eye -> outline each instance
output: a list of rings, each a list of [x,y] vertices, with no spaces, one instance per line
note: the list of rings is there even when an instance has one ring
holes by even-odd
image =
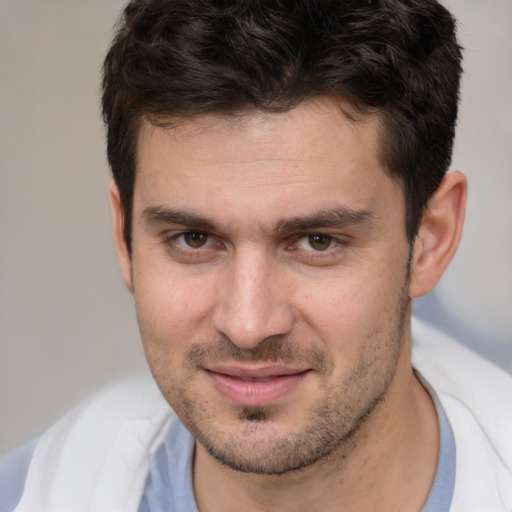
[[[306,235],[300,238],[297,243],[297,247],[302,250],[311,251],[311,250],[321,252],[326,251],[335,247],[340,244],[339,240],[329,235],[318,233],[316,234],[312,234]]]
[[[215,260],[221,256],[225,250],[225,246],[222,241],[215,235],[203,231],[193,230],[184,231],[165,233],[162,238],[163,247],[167,254],[176,262],[186,264],[192,264],[203,263]]]
[[[184,248],[189,249],[200,249],[209,246],[211,243],[209,235],[203,232],[195,231],[187,231],[174,236],[175,243]]]

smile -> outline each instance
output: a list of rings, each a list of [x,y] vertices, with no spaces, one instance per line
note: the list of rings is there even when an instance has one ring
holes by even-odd
[[[272,366],[256,369],[248,369],[231,366],[218,366],[205,370],[207,374],[217,391],[225,398],[236,405],[245,406],[262,406],[271,404],[294,390],[312,370],[295,369],[278,366]]]

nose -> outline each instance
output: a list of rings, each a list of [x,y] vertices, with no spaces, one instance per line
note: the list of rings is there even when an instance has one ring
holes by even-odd
[[[231,260],[222,271],[222,277],[218,282],[217,301],[213,317],[214,328],[241,348],[250,349],[254,348],[262,341],[273,336],[286,335],[292,331],[294,323],[294,315],[293,308],[290,302],[291,291],[286,282],[284,269],[264,255],[246,252],[238,255]]]

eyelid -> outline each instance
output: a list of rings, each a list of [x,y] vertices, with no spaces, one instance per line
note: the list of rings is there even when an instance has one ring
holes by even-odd
[[[320,254],[323,253],[327,253],[331,251],[341,244],[343,242],[340,238],[330,234],[318,232],[313,232],[300,235],[296,238],[295,245],[299,245],[300,242],[304,240],[310,246],[306,248],[298,248],[301,250],[308,252],[316,253]],[[312,237],[323,237],[329,239],[329,246],[324,249],[316,249],[311,246],[310,239]]]
[[[312,262],[316,260],[318,264],[328,264],[328,262],[334,262],[333,258],[339,259],[343,251],[349,244],[347,236],[335,235],[320,231],[313,231],[311,232],[304,232],[295,234],[289,238],[284,248],[290,257],[307,262]],[[216,235],[205,230],[197,229],[184,229],[180,230],[171,230],[163,233],[162,238],[163,244],[169,252],[179,258],[192,258],[197,261],[214,258],[216,254],[226,248],[224,241]],[[298,243],[312,236],[319,236],[329,238],[330,242],[330,246],[323,250],[319,249],[315,250],[313,247],[307,248],[301,248]],[[191,233],[195,233],[207,236],[207,241],[205,245],[195,248],[187,245],[183,239],[180,243],[180,238]]]
[[[192,255],[200,253],[211,249],[214,244],[218,243],[214,235],[211,234],[206,231],[198,229],[184,229],[186,230],[175,231],[164,234],[163,238],[163,242],[169,249]],[[195,233],[207,236],[206,244],[200,247],[195,248],[190,246],[185,243],[180,243],[179,239],[189,234]]]
[[[329,239],[331,243],[333,243],[335,247],[339,245],[344,245],[348,243],[347,237],[326,232],[318,231],[313,231],[309,232],[304,232],[295,234],[291,237],[291,241],[290,245],[296,245],[300,242],[305,240],[307,244],[310,237],[324,237]],[[312,248],[310,249],[314,252],[323,252],[320,250],[315,250]],[[326,251],[331,249],[325,249]]]

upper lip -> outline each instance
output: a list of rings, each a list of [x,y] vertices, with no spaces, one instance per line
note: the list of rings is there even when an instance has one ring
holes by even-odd
[[[222,364],[204,368],[208,371],[244,380],[253,380],[266,379],[284,376],[299,374],[309,370],[309,368],[299,368],[280,365],[270,365],[258,367],[247,367],[235,365]]]
[[[268,379],[290,375],[296,375],[309,370],[309,368],[295,368],[287,366],[277,365],[272,365],[257,367],[246,367],[235,365],[220,364],[209,367],[205,367],[205,370],[238,379],[247,380],[251,380]]]

